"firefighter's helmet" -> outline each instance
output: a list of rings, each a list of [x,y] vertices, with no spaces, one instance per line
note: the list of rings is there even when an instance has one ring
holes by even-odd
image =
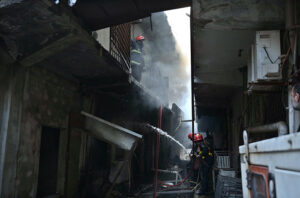
[[[203,138],[202,134],[197,133],[197,134],[194,135],[194,139],[195,143],[197,141],[202,141],[203,139]]]
[[[144,41],[146,39],[144,37],[140,35],[141,36],[137,36],[136,39],[136,41]]]
[[[188,137],[191,141],[192,139],[193,134],[191,133],[190,134],[189,132]]]
[[[203,139],[203,138],[202,134],[196,133],[194,133],[194,140],[195,142],[198,141],[202,141]],[[188,137],[191,141],[193,138],[193,134],[191,133],[190,134],[189,132]]]

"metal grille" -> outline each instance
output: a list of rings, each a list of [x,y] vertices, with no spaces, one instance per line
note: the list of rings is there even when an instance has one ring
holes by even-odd
[[[115,26],[110,28],[110,54],[119,62],[122,69],[128,72],[132,71],[131,70],[130,63],[130,44],[131,24],[129,23],[125,23],[127,24],[123,24]]]
[[[231,167],[230,162],[230,153],[227,151],[215,151],[215,158],[216,156],[215,167],[218,168],[223,169],[226,168],[224,169],[228,168],[227,169]]]
[[[243,197],[242,192],[242,186],[241,179],[232,177],[227,177],[219,175],[217,181],[217,185],[215,193],[215,198],[241,198]]]

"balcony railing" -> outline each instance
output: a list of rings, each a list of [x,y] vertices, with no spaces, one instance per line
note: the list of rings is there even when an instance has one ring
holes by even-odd
[[[131,24],[129,23],[125,23],[127,24],[123,24],[115,26],[110,28],[110,53],[119,63],[122,69],[129,73],[131,72],[130,59],[130,44]]]

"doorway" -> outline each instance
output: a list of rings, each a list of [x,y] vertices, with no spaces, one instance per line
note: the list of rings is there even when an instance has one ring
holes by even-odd
[[[42,197],[56,194],[58,166],[59,142],[60,129],[56,128],[42,126],[40,151],[39,174],[38,179],[37,196],[38,198]]]

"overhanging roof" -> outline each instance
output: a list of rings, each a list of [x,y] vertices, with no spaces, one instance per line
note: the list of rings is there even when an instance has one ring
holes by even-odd
[[[73,9],[77,16],[81,18],[86,26],[91,30],[96,30],[107,27],[132,21],[149,16],[154,12],[156,12],[184,7],[191,6],[191,0],[129,0],[85,0],[81,1],[78,1],[73,8]]]
[[[127,129],[120,126],[112,123],[90,114],[82,111],[81,114],[82,115],[84,120],[83,123],[83,129],[85,130],[91,135],[99,139],[108,143],[113,144],[121,148],[126,150],[130,150],[131,149],[133,145],[137,140],[142,138],[142,135],[139,134]]]

